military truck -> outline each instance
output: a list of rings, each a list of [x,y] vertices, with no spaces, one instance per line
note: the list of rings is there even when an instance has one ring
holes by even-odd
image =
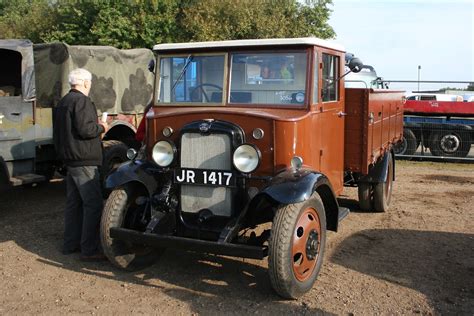
[[[339,206],[337,197],[342,194],[344,186],[358,186],[361,208],[370,211],[387,211],[391,200],[392,182],[395,177],[395,162],[392,147],[402,138],[403,92],[360,88],[344,89],[344,47],[316,38],[295,38],[185,43],[156,45],[156,83],[152,108],[147,114],[146,145],[139,151],[129,150],[130,162],[123,164],[107,178],[107,187],[113,190],[105,205],[101,225],[102,246],[108,259],[118,267],[131,270],[152,264],[166,248],[180,248],[186,250],[257,259],[267,258],[271,283],[278,294],[286,298],[297,298],[311,289],[322,265],[327,230],[337,231],[340,220],[348,214],[348,209]],[[362,69],[362,63],[353,57],[348,66],[353,72]]]
[[[34,44],[27,40],[0,40],[0,184],[2,188],[40,182],[49,179],[59,165],[56,160],[52,138],[54,106],[69,91],[68,74],[72,69],[80,67],[88,69],[93,75],[90,96],[98,110],[98,116],[107,111],[110,129],[104,137],[104,163],[101,174],[107,174],[110,169],[126,159],[126,150],[131,146],[136,146],[134,135],[137,125],[142,117],[145,106],[151,101],[153,76],[147,69],[149,61],[154,58],[151,50],[145,49],[120,50],[112,47],[98,46],[71,46],[63,43],[41,44]]]

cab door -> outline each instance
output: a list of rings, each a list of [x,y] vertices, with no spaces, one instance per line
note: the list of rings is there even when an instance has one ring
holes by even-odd
[[[322,49],[318,56],[320,80],[319,89],[319,102],[321,122],[321,149],[320,153],[321,157],[321,172],[328,177],[335,192],[338,196],[342,192],[343,188],[344,164],[344,119],[345,115],[344,108],[344,89],[342,89],[340,81],[340,73],[343,68],[343,58],[341,53],[334,51]]]

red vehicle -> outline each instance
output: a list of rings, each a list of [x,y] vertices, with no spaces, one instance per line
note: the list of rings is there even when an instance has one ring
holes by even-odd
[[[404,139],[402,143],[395,148],[395,153],[403,155],[413,155],[421,143],[425,148],[429,148],[431,153],[435,156],[450,157],[457,157],[461,158],[466,157],[469,153],[474,140],[474,102],[462,102],[463,97],[443,94],[417,94],[408,96],[405,104],[404,131]]]
[[[402,137],[403,93],[398,91],[344,88],[344,50],[341,46],[314,38],[227,41],[156,45],[156,78],[153,107],[147,114],[147,127],[145,145],[139,153],[129,150],[130,162],[121,166],[107,180],[107,186],[113,190],[107,201],[102,218],[101,233],[104,252],[112,264],[125,269],[136,269],[153,263],[165,248],[179,248],[194,251],[257,259],[268,258],[270,280],[276,292],[286,298],[297,298],[311,289],[322,266],[327,230],[337,231],[339,221],[348,214],[348,210],[339,206],[337,199],[345,185],[359,186],[361,208],[372,211],[386,211],[390,203],[395,163],[392,148]],[[363,65],[355,58],[348,63],[351,70],[358,71]]]

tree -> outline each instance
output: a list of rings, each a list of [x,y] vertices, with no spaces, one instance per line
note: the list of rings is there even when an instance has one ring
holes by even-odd
[[[110,45],[120,48],[151,47],[156,43],[258,38],[316,36],[322,38],[332,38],[336,35],[328,22],[332,0],[309,0],[303,3],[296,0],[135,0],[121,1],[117,0],[101,1],[92,0],[70,1],[44,0],[0,0],[0,33],[3,38],[28,38],[37,43],[42,42],[62,41],[71,44],[96,45]]]
[[[48,2],[43,0],[12,0],[10,1],[0,0],[0,38],[24,38],[29,39],[34,42],[43,42],[42,33],[46,30],[50,29],[53,25],[54,21],[52,8]]]
[[[202,0],[200,1],[190,1],[183,9],[181,23],[185,31],[183,40],[199,41],[237,39],[294,37],[315,36],[323,38],[332,38],[336,35],[328,23],[330,11],[328,7],[333,1],[308,1],[304,4],[291,0],[258,1],[246,0]]]

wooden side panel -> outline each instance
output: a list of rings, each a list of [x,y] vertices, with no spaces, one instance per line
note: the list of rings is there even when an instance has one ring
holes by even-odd
[[[347,170],[356,172],[360,169],[364,162],[363,157],[367,157],[367,150],[372,140],[369,136],[367,107],[363,105],[367,104],[367,94],[365,89],[346,89],[345,94],[345,111],[347,115],[345,118],[345,137],[344,160],[344,169]]]
[[[359,172],[363,174],[367,174],[371,164],[375,163],[385,152],[391,148],[392,144],[400,140],[403,133],[403,92],[399,91],[362,89],[346,89],[346,112],[347,114],[345,122],[345,161],[344,165],[346,171]]]

